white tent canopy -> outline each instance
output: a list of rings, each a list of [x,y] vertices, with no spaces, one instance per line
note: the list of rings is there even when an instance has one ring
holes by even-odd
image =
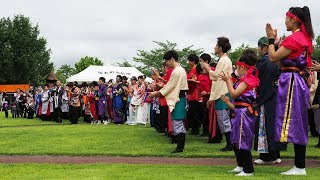
[[[83,82],[87,82],[98,81],[100,77],[104,77],[107,81],[110,79],[115,79],[117,75],[125,76],[129,78],[133,76],[137,77],[144,74],[134,67],[124,67],[104,66],[96,66],[92,65],[87,68],[79,73],[72,76],[67,79],[67,82],[72,82],[76,81],[80,83]],[[148,82],[150,78],[147,78]]]

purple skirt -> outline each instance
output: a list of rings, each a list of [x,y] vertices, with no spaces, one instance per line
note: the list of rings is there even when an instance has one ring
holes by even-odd
[[[305,80],[297,73],[293,73],[290,72],[286,73],[282,73],[280,77],[279,82],[277,93],[276,108],[275,123],[275,141],[280,142],[288,142],[301,145],[307,145],[308,139],[308,113],[309,89]]]
[[[123,123],[124,121],[124,113],[120,110],[113,109],[114,121],[114,123]]]
[[[251,151],[253,142],[255,131],[255,126],[257,118],[254,116],[247,113],[247,108],[235,108],[234,110],[235,114],[235,118],[231,120],[231,129],[232,127],[231,134],[231,143],[237,145],[235,146],[239,149]]]
[[[101,116],[105,116],[106,108],[106,100],[104,97],[103,99],[99,99],[98,104],[98,115]]]

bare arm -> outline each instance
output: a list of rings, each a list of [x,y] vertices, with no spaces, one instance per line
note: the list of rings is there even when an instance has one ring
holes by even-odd
[[[269,45],[268,49],[268,53],[270,62],[271,62],[275,63],[280,61],[291,54],[292,52],[292,50],[288,49],[283,46],[281,46],[276,52],[275,49],[275,45],[271,44],[272,45]]]
[[[245,82],[241,82],[237,88],[235,89],[234,90],[232,82],[230,78],[229,77],[226,81],[228,89],[229,92],[232,98],[234,99],[241,95],[241,93],[243,93],[248,86],[247,85]]]

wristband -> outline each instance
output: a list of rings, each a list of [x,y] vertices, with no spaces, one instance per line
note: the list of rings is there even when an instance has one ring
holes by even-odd
[[[269,38],[269,45],[273,44],[273,46],[275,42],[275,38]]]

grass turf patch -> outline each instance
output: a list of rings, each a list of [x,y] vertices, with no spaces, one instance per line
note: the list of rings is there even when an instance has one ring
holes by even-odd
[[[184,165],[155,165],[133,164],[79,164],[81,165],[75,164],[0,164],[0,175],[2,179],[81,179],[231,179],[235,178],[234,174],[226,172],[235,167],[227,166],[206,166]],[[253,177],[240,178],[243,179],[298,179],[305,178],[307,177],[298,177],[278,175],[283,171],[287,171],[289,167],[258,166],[259,167],[255,167],[255,172]],[[307,168],[307,175],[308,173],[307,179],[318,179],[319,174],[319,169],[315,168]]]
[[[222,144],[208,144],[205,137],[194,136],[188,135],[187,138],[185,152],[181,154],[173,154],[169,153],[177,146],[169,143],[169,139],[161,134],[155,132],[153,128],[142,126],[114,125],[115,124],[103,125],[94,125],[86,124],[70,125],[66,125],[52,126],[35,126],[41,124],[54,122],[43,122],[38,119],[31,120],[23,119],[18,124],[22,125],[22,122],[32,122],[34,126],[5,127],[0,129],[0,154],[5,155],[57,155],[92,156],[102,155],[105,156],[143,156],[166,157],[230,157],[234,158],[234,152],[220,152],[219,149],[226,145],[224,141]],[[307,150],[307,158],[320,158],[319,150],[312,146],[316,145],[317,138],[310,138]],[[281,153],[282,157],[290,158],[294,157],[293,146],[290,144],[287,151]],[[257,157],[257,153],[253,151],[253,156]],[[0,122],[5,120],[0,118]]]

